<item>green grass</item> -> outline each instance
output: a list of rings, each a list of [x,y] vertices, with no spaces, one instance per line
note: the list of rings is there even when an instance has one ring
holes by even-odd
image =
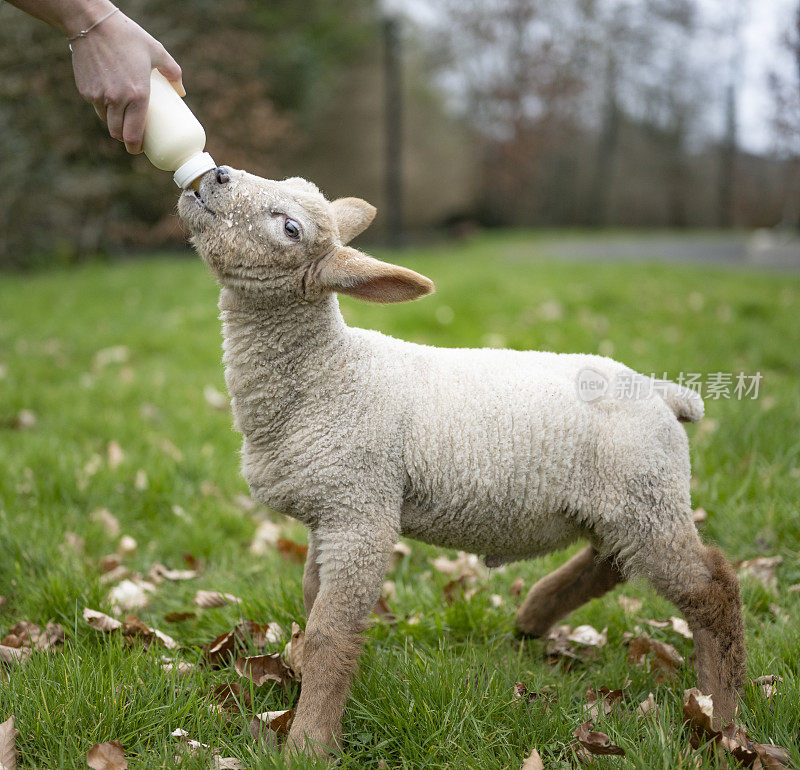
[[[120,738],[135,769],[174,766],[171,731],[178,727],[252,768],[280,766],[281,760],[258,752],[243,717],[228,724],[208,711],[207,695],[216,683],[236,680],[236,672],[202,670],[186,679],[161,670],[159,648],[127,647],[90,629],[80,617],[84,605],[108,610],[97,562],[117,546],[89,513],[107,507],[140,545],[126,563],[145,574],[154,560],[178,568],[187,552],[205,565],[198,580],[161,585],[140,617],[176,637],[187,660],[199,660],[197,646],[230,629],[238,616],[288,625],[302,618],[301,567],[272,554],[255,558],[248,549],[260,512],[247,512],[235,500],[247,490],[238,472],[239,437],[232,431],[228,412],[211,410],[202,393],[207,384],[224,391],[214,282],[197,260],[165,258],[0,279],[0,551],[0,633],[19,619],[62,622],[68,641],[58,654],[35,656],[0,680],[0,721],[15,713],[22,767],[80,768],[92,743]],[[521,348],[607,353],[646,373],[761,371],[763,380],[758,400],[707,400],[707,420],[688,429],[692,445],[695,503],[709,510],[703,536],[721,545],[732,559],[782,554],[775,595],[750,579],[744,581],[749,675],[779,674],[785,681],[771,704],[748,687],[741,714],[754,739],[790,747],[796,762],[800,693],[800,596],[785,589],[800,580],[800,518],[796,513],[800,480],[800,279],[792,275],[657,265],[558,263],[548,260],[530,237],[499,235],[465,243],[388,255],[434,278],[439,293],[417,304],[385,307],[343,302],[348,321],[418,341],[453,346],[500,344]],[[581,722],[587,685],[617,687],[630,678],[630,704],[597,724],[628,752],[625,757],[598,758],[597,767],[688,768],[680,710],[682,689],[696,685],[690,664],[671,683],[657,684],[646,670],[628,667],[621,635],[637,622],[616,601],[621,592],[644,600],[641,617],[663,618],[676,612],[642,583],[629,584],[577,611],[570,621],[608,628],[608,643],[595,660],[566,671],[543,662],[541,642],[516,639],[508,586],[517,575],[530,582],[563,561],[564,553],[490,574],[487,592],[446,606],[441,589],[448,579],[429,566],[436,549],[412,542],[412,558],[395,570],[397,625],[372,627],[346,713],[343,768],[375,768],[382,759],[391,768],[517,768],[533,746],[541,752],[547,768],[572,766],[572,731]],[[228,591],[244,598],[241,607],[201,611],[196,619],[172,626],[162,619],[168,611],[188,609],[197,588]],[[549,684],[558,698],[554,705],[515,706],[511,690],[518,679],[534,690]],[[288,708],[293,695],[269,686],[251,693],[256,710]],[[130,351],[129,361],[97,367],[96,351],[120,344]],[[658,719],[639,719],[634,706],[653,690],[660,707]],[[39,421],[27,431],[8,427],[21,409],[33,410]],[[652,635],[674,643],[688,661],[692,643],[657,629]],[[107,445],[117,440],[126,454],[116,469],[107,463]],[[68,531],[84,538],[83,553],[64,545]],[[209,767],[207,756],[183,761],[183,767]],[[506,607],[492,607],[490,593],[506,597]],[[289,523],[286,534],[300,540],[303,528]],[[165,439],[182,454],[165,451]],[[776,602],[788,620],[772,612]],[[147,485],[135,483],[141,469]],[[703,767],[719,766],[705,756]]]

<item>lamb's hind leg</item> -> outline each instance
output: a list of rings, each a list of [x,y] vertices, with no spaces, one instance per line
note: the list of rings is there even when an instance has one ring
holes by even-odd
[[[598,552],[591,546],[587,546],[563,565],[534,584],[529,591],[516,616],[516,626],[523,634],[542,637],[554,623],[591,599],[600,597],[625,578],[610,560],[598,558]]]
[[[660,560],[647,566],[644,571],[657,590],[676,605],[685,616],[694,635],[695,661],[699,689],[713,698],[716,728],[733,721],[746,672],[746,659],[739,582],[733,570],[720,550],[702,545],[692,527],[695,542],[689,547],[673,550],[667,560]]]

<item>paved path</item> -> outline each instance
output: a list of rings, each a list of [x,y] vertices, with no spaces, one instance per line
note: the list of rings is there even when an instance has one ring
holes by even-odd
[[[568,236],[550,239],[544,238],[537,245],[541,253],[558,258],[641,261],[645,260],[737,265],[794,270],[800,270],[800,239],[792,238],[766,230],[760,230],[752,233],[712,234],[637,234],[613,236],[601,235],[594,239],[590,236]]]

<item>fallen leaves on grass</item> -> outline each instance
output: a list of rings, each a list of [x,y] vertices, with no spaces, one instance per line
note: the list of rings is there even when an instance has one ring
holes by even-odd
[[[195,665],[187,661],[164,658],[163,657],[161,666],[163,670],[176,673],[181,676],[186,676],[192,673],[196,669]]]
[[[596,690],[590,686],[587,687],[587,702],[586,713],[592,721],[598,720],[601,714],[608,715],[620,705],[625,696],[625,691],[631,683],[630,679],[620,688],[614,689],[604,686]]]
[[[113,439],[107,446],[107,456],[108,464],[111,469],[117,468],[125,460],[125,454],[119,443]]]
[[[476,555],[463,552],[459,552],[456,559],[451,559],[445,556],[439,556],[431,561],[432,566],[438,571],[443,574],[451,576],[453,580],[458,580],[462,578],[472,586],[479,579],[485,578],[488,573],[487,568]]]
[[[189,733],[181,728],[176,728],[170,735],[170,737],[178,739],[181,743],[181,745],[191,753],[210,750],[210,746],[188,737]]]
[[[625,755],[625,750],[611,742],[610,738],[607,734],[593,730],[593,725],[591,721],[586,721],[579,726],[574,732],[575,737],[583,748],[592,755]]]
[[[108,597],[109,602],[113,610],[118,613],[127,612],[145,607],[148,602],[148,593],[155,592],[156,588],[152,583],[135,577],[124,579],[110,590]]]
[[[164,580],[173,581],[180,581],[193,579],[198,576],[197,570],[185,570],[169,569],[160,563],[156,562],[151,567],[148,573],[148,577],[154,582],[158,584]]]
[[[203,390],[203,395],[208,405],[214,409],[222,411],[227,409],[229,404],[227,397],[211,385],[206,385]]]
[[[102,349],[97,351],[93,360],[93,368],[96,370],[101,369],[112,363],[126,363],[130,357],[130,349],[122,345],[118,345]]]
[[[122,623],[106,614],[89,608],[84,608],[83,613],[84,620],[94,629],[106,633],[110,633],[119,629],[122,627]]]
[[[17,758],[15,744],[17,732],[14,726],[14,716],[0,724],[0,770],[17,770]]]
[[[411,555],[411,548],[406,543],[400,542],[396,542],[393,548],[389,570],[391,571],[396,568],[401,561]]]
[[[777,693],[777,687],[778,683],[783,683],[783,678],[776,675],[764,675],[753,680],[753,685],[759,687],[763,696],[769,700],[772,700],[773,696]]]
[[[226,664],[234,652],[237,644],[235,633],[232,631],[219,636],[202,648],[203,654],[206,661],[211,667],[218,668]]]
[[[386,599],[384,597],[380,597],[376,603],[372,611],[379,619],[382,622],[389,624],[393,624],[397,622],[397,618],[389,606]]]
[[[509,586],[509,593],[513,598],[518,599],[524,593],[525,589],[525,583],[524,579],[520,576],[515,579]]]
[[[645,700],[640,703],[637,709],[638,713],[643,716],[651,715],[656,716],[658,712],[658,707],[654,695],[651,691]]]
[[[94,770],[126,770],[128,763],[124,755],[122,744],[117,740],[98,744],[94,744],[87,754],[87,765]]]
[[[214,755],[214,765],[213,763],[214,770],[244,770],[244,766],[238,759],[230,757],[221,757]]]
[[[125,556],[130,556],[137,550],[138,546],[137,542],[131,535],[124,535],[119,539],[117,550],[120,555]]]
[[[551,705],[556,703],[556,697],[552,692],[549,686],[545,686],[541,691],[530,691],[526,685],[522,682],[515,682],[513,693],[514,700],[523,703],[532,703],[536,701],[541,701],[545,704],[545,708],[548,713],[551,709]]]
[[[106,614],[84,607],[83,618],[93,629],[108,634],[120,631],[125,638],[143,640],[148,646],[153,640],[157,640],[168,649],[175,649],[179,646],[176,641],[163,632],[149,627],[135,615],[128,615],[123,623]]]
[[[643,604],[643,600],[633,597],[629,597],[621,594],[618,598],[619,603],[627,614],[635,614],[640,610]]]
[[[298,624],[293,622],[291,630],[292,635],[290,640],[285,647],[283,653],[283,657],[287,664],[292,670],[298,681],[302,680],[302,665],[304,646],[304,631]]]
[[[581,625],[572,630],[567,637],[569,641],[573,642],[580,645],[592,647],[603,647],[607,642],[607,627],[600,632],[590,625]]]
[[[113,539],[119,536],[121,529],[118,519],[108,510],[104,508],[98,508],[90,514],[90,520],[101,526],[108,537]]]
[[[238,621],[234,630],[239,638],[243,641],[250,641],[257,648],[262,648],[271,643],[276,643],[280,641],[283,636],[284,632],[281,626],[275,622],[270,622],[266,624],[260,624],[254,621],[242,619]]]
[[[277,542],[280,537],[280,526],[271,520],[264,520],[259,524],[250,547],[250,552],[255,555],[264,555],[276,546]]]
[[[668,620],[664,621],[637,618],[638,620],[656,628],[669,628],[687,639],[692,639],[693,635],[686,620],[672,615]]]
[[[38,420],[36,415],[32,410],[24,409],[19,411],[15,417],[11,420],[10,427],[15,430],[28,430],[36,426]]]
[[[776,570],[783,560],[782,556],[772,556],[770,557],[759,557],[741,562],[738,566],[739,573],[742,575],[749,575],[758,581],[769,590],[774,591],[777,589],[777,583]]]
[[[31,652],[29,649],[21,648],[17,648],[0,645],[0,663],[4,663],[8,665],[16,665],[22,663],[30,656]]]
[[[196,617],[196,612],[177,612],[169,612],[164,615],[164,621],[171,623],[177,623],[192,619]]]
[[[673,646],[645,635],[629,637],[626,641],[629,645],[627,659],[629,664],[637,666],[646,666],[648,670],[655,674],[655,681],[660,683],[676,675],[678,668],[683,665],[684,659]],[[647,656],[652,652],[652,657]]]
[[[236,658],[235,669],[239,675],[251,680],[257,686],[261,686],[269,682],[275,682],[285,686],[294,679],[293,671],[284,661],[279,652],[265,655]]]
[[[531,752],[528,756],[522,763],[521,770],[544,770],[544,765],[538,752],[535,748]]]
[[[690,743],[694,749],[709,741],[731,755],[744,766],[758,769],[767,768],[778,770],[791,767],[790,753],[784,748],[773,744],[759,744],[750,739],[744,726],[733,723],[720,730],[714,730],[713,701],[711,697],[703,694],[695,687],[684,691],[683,708],[684,721],[690,726]]]
[[[294,709],[279,711],[270,711],[258,714],[252,719],[249,728],[251,735],[257,740],[261,740],[269,746],[275,746],[279,737],[288,735],[294,714]]]
[[[302,563],[305,561],[308,549],[307,545],[296,542],[283,537],[279,537],[276,542],[276,546],[279,553],[284,559],[298,563]]]
[[[701,507],[697,507],[693,512],[692,518],[695,523],[698,523],[706,521],[708,517],[707,511]]]
[[[251,705],[251,701],[249,693],[244,690],[237,682],[216,685],[212,690],[210,694],[210,707],[212,711],[221,714],[229,723],[234,718],[240,715],[244,709],[249,709]]]
[[[28,648],[36,650],[48,650],[64,641],[65,635],[64,628],[57,623],[49,622],[44,631],[36,624],[25,621],[21,621],[10,628],[8,634],[0,641],[0,645],[15,648]]]
[[[237,604],[241,602],[241,599],[229,593],[202,590],[198,590],[195,595],[194,600],[194,604],[204,609],[221,607],[230,604]]]

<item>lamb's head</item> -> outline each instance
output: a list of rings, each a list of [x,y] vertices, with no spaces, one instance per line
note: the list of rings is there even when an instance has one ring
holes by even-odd
[[[187,190],[179,197],[178,212],[191,231],[193,245],[223,285],[248,293],[279,299],[293,296],[312,302],[331,292],[342,292],[377,302],[395,302],[415,299],[433,291],[433,283],[423,276],[408,269],[382,262],[345,245],[371,224],[376,212],[373,206],[359,198],[342,198],[329,203],[314,184],[299,178],[274,181],[222,166],[202,176],[197,190]]]

